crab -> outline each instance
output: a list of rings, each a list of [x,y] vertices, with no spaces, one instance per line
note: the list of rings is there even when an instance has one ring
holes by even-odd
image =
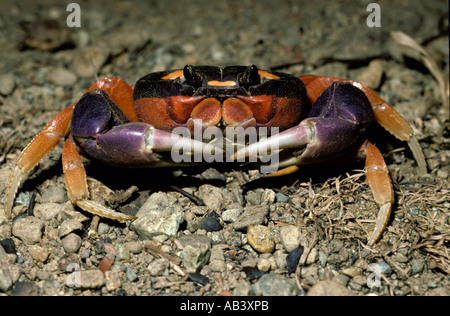
[[[407,142],[416,160],[421,173],[427,173],[427,166],[419,144],[409,123],[374,92],[358,82],[333,77],[310,75],[296,76],[280,72],[258,69],[255,65],[218,67],[188,65],[181,69],[151,73],[138,80],[134,87],[115,77],[103,78],[90,87],[79,101],[63,110],[53,118],[22,152],[15,163],[6,192],[5,209],[9,218],[21,178],[30,171],[64,138],[62,164],[68,195],[73,204],[90,213],[123,222],[137,218],[123,214],[90,199],[85,170],[81,157],[85,156],[107,164],[125,167],[156,167],[192,165],[214,161],[256,161],[267,167],[268,156],[277,161],[274,168],[268,169],[271,173],[266,176],[278,176],[296,171],[300,165],[352,159],[365,159],[365,174],[379,211],[374,230],[368,238],[367,244],[371,246],[377,242],[387,224],[394,199],[393,189],[388,169],[382,155],[375,145],[368,140],[367,129],[376,122],[400,140]],[[253,131],[264,136],[256,139],[247,131]],[[248,136],[239,138],[243,133]]]

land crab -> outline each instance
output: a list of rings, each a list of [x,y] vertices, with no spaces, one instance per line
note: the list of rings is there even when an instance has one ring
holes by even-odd
[[[297,77],[289,74],[259,69],[255,66],[188,66],[181,69],[152,73],[139,79],[134,87],[115,77],[103,78],[90,87],[79,101],[57,114],[29,144],[17,159],[6,191],[5,208],[9,217],[22,178],[64,138],[62,164],[68,195],[73,204],[90,213],[120,221],[132,220],[136,217],[117,212],[97,202],[90,200],[85,171],[80,154],[108,164],[129,167],[155,167],[189,165],[214,161],[260,161],[266,167],[267,157],[276,158],[275,169],[266,169],[276,175],[293,172],[301,165],[347,158],[365,159],[365,173],[379,211],[377,222],[367,244],[372,245],[379,239],[388,221],[394,199],[392,185],[385,161],[378,148],[367,139],[367,130],[375,121],[400,140],[408,142],[421,173],[426,173],[426,163],[420,147],[408,122],[374,92],[358,82],[332,77],[309,75]],[[265,135],[255,140],[248,131]]]

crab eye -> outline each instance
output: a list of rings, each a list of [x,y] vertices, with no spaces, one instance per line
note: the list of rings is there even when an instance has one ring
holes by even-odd
[[[261,80],[260,76],[258,72],[258,68],[254,65],[249,65],[251,66],[248,66],[245,72],[240,76],[239,80],[239,84],[244,87],[247,88],[251,86],[261,84]]]
[[[202,85],[202,79],[200,75],[195,71],[194,67],[190,65],[186,65],[183,70],[183,75],[186,81],[185,83],[191,86],[196,87],[201,87]]]

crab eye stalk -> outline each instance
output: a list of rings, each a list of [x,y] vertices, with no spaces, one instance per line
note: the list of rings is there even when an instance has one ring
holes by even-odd
[[[260,76],[258,72],[258,68],[254,65],[249,65],[246,70],[239,78],[239,84],[244,87],[247,88],[251,86],[261,84],[261,80]]]
[[[194,87],[201,87],[202,85],[202,80],[201,76],[197,73],[192,65],[186,65],[183,70],[183,75],[186,81],[186,85],[187,84]]]

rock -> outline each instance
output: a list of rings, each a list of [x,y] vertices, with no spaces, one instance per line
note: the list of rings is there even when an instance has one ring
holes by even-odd
[[[3,247],[2,247],[0,243],[0,260],[1,260],[7,256],[7,254]]]
[[[9,290],[12,286],[13,285],[13,281],[9,273],[9,271],[0,264],[0,291],[5,292]]]
[[[252,295],[261,296],[293,296],[297,295],[298,289],[296,284],[294,280],[280,275],[274,274],[264,274],[253,286],[251,292]]]
[[[317,283],[308,291],[307,296],[355,296],[355,293],[348,289],[344,286],[336,282],[327,280],[323,280],[325,281],[320,281]]]
[[[275,244],[271,230],[266,226],[260,225],[248,226],[247,237],[248,241],[252,248],[261,253],[269,253],[273,251],[275,247]]]
[[[124,245],[118,245],[117,248],[116,259],[119,261],[128,261],[131,257],[129,249]]]
[[[65,220],[60,226],[58,233],[60,238],[61,238],[75,231],[77,231],[82,230],[83,226],[78,220],[74,219],[68,219],[70,220]]]
[[[0,291],[4,292],[8,291],[19,278],[21,273],[18,266],[7,262],[7,261],[3,260],[1,261],[0,262]]]
[[[26,216],[28,217],[23,217],[18,219],[14,221],[12,229],[12,234],[17,237],[21,239],[25,244],[30,245],[36,244],[40,241],[44,228],[44,223],[39,219],[35,217],[31,216]]]
[[[198,225],[198,229],[202,229],[208,232],[220,231],[223,228],[221,224],[220,225],[219,217],[216,212],[214,212],[214,211],[210,213],[205,217],[199,221]]]
[[[174,201],[168,198],[167,194],[160,192],[152,194],[140,209],[137,214],[138,219],[132,222],[130,228],[136,232],[141,239],[150,239],[155,236],[164,235],[174,236],[178,230],[180,225],[184,220],[184,214],[182,208]]]
[[[13,254],[17,253],[16,252],[16,247],[13,239],[11,238],[6,238],[2,240],[0,240],[0,245],[2,246],[6,253]]]
[[[49,74],[49,80],[55,84],[57,85],[66,86],[66,85],[71,86],[78,80],[77,76],[71,71],[61,67],[52,70]]]
[[[358,276],[362,274],[363,270],[361,268],[357,267],[350,267],[342,270],[339,272],[347,276],[352,277]]]
[[[270,260],[269,260],[265,258],[260,258],[260,259],[257,264],[257,268],[263,272],[267,272],[271,269],[271,265]]]
[[[390,265],[387,263],[383,261],[381,261],[379,262],[370,264],[369,266],[368,264],[367,270],[379,275],[382,273],[386,275],[388,275],[392,273],[393,271]]]
[[[62,239],[62,245],[67,254],[73,253],[77,253],[80,248],[82,243],[81,237],[77,235],[74,233],[70,233]]]
[[[226,265],[225,261],[217,260],[211,260],[209,264],[209,266],[212,272],[225,272],[227,268]]]
[[[198,196],[204,203],[208,209],[216,212],[220,213],[221,211],[223,200],[222,189],[216,187],[208,184],[207,184],[199,186]]]
[[[269,212],[269,206],[265,205],[258,205],[256,206],[248,206],[244,208],[244,212],[240,215],[232,225],[235,230],[243,230],[247,229],[250,225],[258,225],[263,224]]]
[[[12,290],[10,294],[12,296],[38,296],[39,292],[39,288],[37,284],[33,282],[27,281],[19,281],[14,284],[14,288]]]
[[[40,264],[44,263],[47,259],[49,255],[49,253],[48,249],[37,245],[32,245],[29,250],[30,254],[35,261],[39,264]]]
[[[143,249],[143,244],[140,242],[128,242],[124,244],[125,248],[128,249],[129,252],[135,254],[141,253]]]
[[[249,296],[251,293],[251,285],[247,282],[240,282],[242,283],[238,283],[236,287],[234,288],[232,293],[233,293],[234,296]]]
[[[233,222],[237,221],[238,217],[242,214],[243,210],[242,206],[238,208],[234,208],[223,211],[221,217],[224,222]]]
[[[441,296],[446,297],[450,296],[450,289],[449,289],[445,287],[441,287],[437,288],[428,290],[425,294],[425,296]]]
[[[199,273],[190,273],[189,276],[189,280],[193,282],[195,282],[202,285],[206,285],[210,282],[208,277],[203,275]]]
[[[99,264],[99,270],[103,272],[104,273],[109,270],[112,265],[114,264],[115,256],[112,254],[107,254],[101,261]]]
[[[276,201],[279,202],[285,203],[289,202],[290,198],[287,196],[279,192],[277,192],[276,195]]]
[[[294,225],[284,225],[279,227],[279,232],[281,241],[283,245],[287,252],[290,252],[299,246],[300,242],[300,233],[298,227]]]
[[[115,291],[121,288],[122,286],[121,276],[121,272],[120,272],[116,270],[109,270],[104,273],[105,279],[105,285],[107,290],[110,291]]]
[[[369,63],[368,67],[364,68],[364,70],[357,76],[356,81],[361,83],[365,85],[371,89],[376,89],[380,86],[381,80],[383,76],[384,71],[383,68],[383,61],[379,60],[374,60]]]
[[[84,289],[96,289],[102,287],[105,283],[105,277],[102,271],[96,269],[94,270],[90,270],[80,271],[79,274],[79,284],[75,284],[76,286],[81,288]]]
[[[211,245],[211,239],[208,237],[204,235],[196,234],[192,234],[188,235],[184,235],[178,238],[178,240],[184,248],[185,247],[189,245],[192,245],[200,243],[204,243],[210,245]]]
[[[265,205],[269,205],[273,204],[276,198],[276,193],[271,189],[265,189],[261,195],[261,204]]]
[[[132,269],[128,267],[126,271],[126,276],[128,281],[131,282],[135,282],[138,278],[138,276]]]
[[[180,253],[180,257],[185,267],[189,273],[194,273],[199,272],[204,265],[208,262],[210,255],[210,245],[206,243],[196,243],[198,244],[189,245],[184,248]]]
[[[62,205],[52,202],[48,202],[50,203],[41,204],[37,204],[34,209],[34,215],[40,219],[41,219],[45,221],[49,221],[56,217],[60,212],[62,208]]]
[[[412,275],[422,272],[425,265],[425,260],[421,259],[415,259],[411,260],[411,271]]]
[[[90,79],[98,75],[99,71],[107,59],[109,55],[109,49],[104,45],[99,45],[87,47],[76,52],[73,63],[73,67],[75,72],[79,77],[86,78]]]
[[[0,94],[6,96],[12,93],[14,90],[16,86],[15,78],[13,75],[9,74],[0,74]]]
[[[286,266],[289,274],[295,272],[296,269],[300,259],[304,251],[304,247],[299,246],[288,254],[286,258]]]
[[[251,280],[258,279],[264,275],[264,272],[260,270],[259,269],[259,268],[252,266],[243,266],[242,269],[248,279]]]
[[[170,263],[168,259],[166,258],[161,258],[153,261],[148,265],[147,269],[149,272],[151,276],[159,276],[163,275],[165,271],[169,268]]]

